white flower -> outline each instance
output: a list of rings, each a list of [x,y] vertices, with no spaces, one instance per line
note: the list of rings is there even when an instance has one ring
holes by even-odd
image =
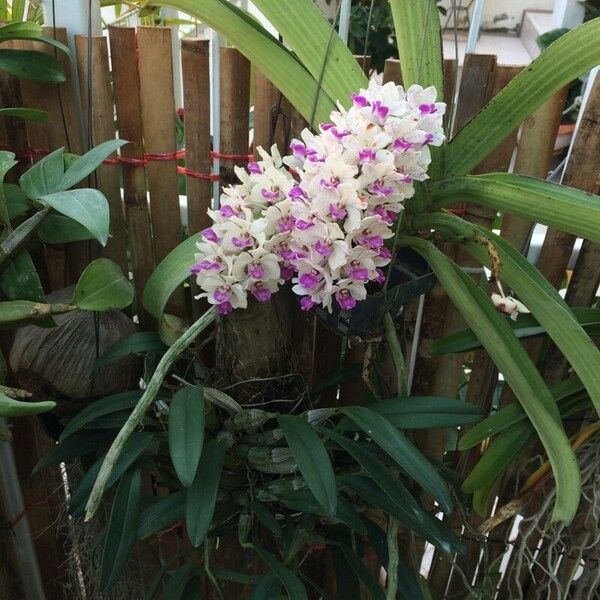
[[[505,296],[494,293],[491,295],[491,299],[495,307],[500,311],[510,316],[511,320],[516,320],[519,314],[526,314],[530,313],[526,306],[519,301],[510,296]]]

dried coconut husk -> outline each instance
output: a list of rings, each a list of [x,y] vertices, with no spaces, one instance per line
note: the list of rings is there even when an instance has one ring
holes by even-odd
[[[57,400],[56,414],[61,415],[75,412],[94,399],[127,390],[138,383],[142,364],[136,356],[115,360],[94,372],[94,361],[116,342],[136,332],[136,326],[128,316],[119,311],[109,311],[95,314],[87,311],[77,310],[55,316],[56,327],[46,328],[30,325],[20,328],[17,332],[10,351],[9,364],[17,379],[19,386],[33,393],[33,399],[51,396]],[[69,302],[75,288],[71,286],[48,294],[48,301],[54,303]]]

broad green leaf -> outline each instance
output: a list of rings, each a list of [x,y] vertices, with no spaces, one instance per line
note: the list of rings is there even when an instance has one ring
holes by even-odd
[[[181,600],[200,600],[203,596],[202,597],[204,586],[204,579],[201,575],[196,575],[187,582],[182,594]],[[213,582],[213,588],[216,586]]]
[[[258,582],[253,589],[249,600],[279,600],[281,596],[281,582],[274,573],[269,573],[263,576]]]
[[[167,255],[156,268],[148,279],[144,288],[142,301],[146,310],[156,318],[160,319],[169,298],[178,286],[191,276],[190,269],[194,261],[194,254],[196,250],[196,243],[201,239],[199,233],[188,238]]]
[[[162,355],[168,348],[160,339],[157,333],[153,331],[145,331],[132,334],[116,342],[112,345],[95,360],[94,369],[97,370],[109,363],[122,358],[133,355],[149,354]]]
[[[376,443],[391,456],[401,469],[422,486],[431,496],[437,500],[443,511],[448,512],[452,510],[453,502],[446,484],[431,464],[407,438],[386,419],[377,413],[365,407],[354,406],[340,409],[342,413],[347,416],[357,425]]]
[[[469,276],[462,271],[432,244],[417,238],[406,238],[400,243],[409,244],[425,258],[452,301],[480,340],[516,395],[536,430],[551,462],[557,486],[557,497],[552,519],[570,522],[575,514],[580,499],[580,475],[576,459],[560,422],[560,418],[556,404],[544,381],[503,317],[493,306],[486,294],[478,288]]]
[[[58,60],[49,54],[35,51],[0,48],[0,70],[4,70],[21,79],[25,79],[43,83],[55,84],[66,82],[66,75],[64,69]]]
[[[506,85],[454,138],[446,147],[446,172],[448,176],[459,176],[469,172],[488,155],[530,115],[538,109],[548,98],[582,74],[600,63],[600,17],[577,27],[558,39],[536,58],[533,62]]]
[[[74,295],[71,303],[79,308],[84,310],[103,311],[126,308],[133,301],[134,293],[132,285],[129,280],[125,278],[117,264],[105,258],[100,258],[89,264],[80,277],[75,289]]]
[[[6,186],[3,184],[4,178],[9,170],[17,164],[14,153],[6,151],[0,151],[0,185],[4,185],[0,193],[0,224],[4,224],[5,226],[10,227],[10,219],[12,218],[9,212],[6,200],[3,193]]]
[[[365,587],[369,595],[372,600],[385,600],[386,597],[384,591],[377,581],[365,566],[365,565],[359,556],[350,548],[346,544],[337,544],[349,568],[358,578]]]
[[[145,451],[149,449],[151,445],[157,439],[154,434],[147,432],[134,432],[126,442],[122,452],[117,460],[107,485],[106,489],[113,486],[122,476],[129,467],[136,462]],[[69,506],[69,514],[74,517],[78,517],[83,515],[85,510],[85,505],[92,489],[94,483],[104,459],[104,455],[97,459],[95,463],[90,467],[71,496]]]
[[[25,194],[18,185],[4,183],[2,187],[8,213],[9,220],[12,220],[25,214],[33,208]]]
[[[498,173],[459,177],[438,182],[430,186],[430,191],[433,201],[431,208],[438,208],[465,201],[469,201],[501,211],[515,214],[527,219],[545,224],[563,231],[595,241],[600,241],[600,197],[573,188],[519,175]]]
[[[175,572],[170,577],[164,590],[163,598],[171,600],[182,600],[183,595],[187,584],[192,578],[197,569],[193,563],[187,563],[175,570]]]
[[[89,175],[109,156],[119,148],[128,142],[124,140],[114,139],[99,144],[83,155],[76,158],[65,171],[60,182],[60,189],[65,191],[81,181]]]
[[[38,201],[45,205],[50,206],[58,212],[76,221],[88,230],[102,245],[106,245],[109,234],[109,209],[108,202],[103,194],[99,190],[84,188],[57,192],[38,197]]]
[[[279,415],[278,421],[302,475],[311,491],[327,513],[332,516],[336,514],[337,500],[337,489],[332,465],[323,443],[311,425],[301,418],[293,415]]]
[[[148,506],[142,511],[139,519],[137,537],[141,540],[148,538],[149,536],[166,529],[184,518],[186,497],[186,491],[182,489],[159,499]]]
[[[45,195],[51,194],[60,190],[60,184],[64,171],[64,163],[63,161],[64,149],[60,148],[43,157],[21,176],[19,182],[20,186],[30,200],[36,200]]]
[[[24,21],[20,22],[13,22],[0,26],[0,41],[12,40],[14,35],[25,34],[33,36],[37,36],[42,34],[42,26],[38,23],[30,21]],[[12,2],[13,16],[15,16],[14,5],[18,3],[14,1]]]
[[[480,262],[485,264],[490,262],[487,250],[482,244],[472,240],[475,235],[490,241],[496,250],[500,261],[499,277],[514,290],[519,298],[538,320],[563,354],[585,386],[597,410],[600,410],[600,352],[585,332],[574,316],[570,308],[558,292],[525,257],[499,236],[481,227],[469,224],[457,217],[446,213],[431,217],[431,223],[436,227],[459,234],[471,232],[472,234],[460,243]]]
[[[100,569],[100,590],[104,593],[112,589],[121,576],[127,564],[128,559],[137,539],[137,524],[139,519],[142,488],[141,472],[137,469],[125,473],[121,479],[113,502],[105,538]]]
[[[52,410],[56,407],[56,403],[52,401],[42,401],[32,402],[19,400],[11,398],[0,392],[0,418],[16,417],[43,413]]]
[[[335,109],[335,99],[329,97],[324,90],[317,94],[318,84],[298,59],[294,56],[274,37],[245,12],[226,0],[204,0],[200,2],[193,0],[157,0],[152,4],[175,8],[197,18],[220,33],[252,62],[284,95],[306,120],[310,120],[314,114],[313,127],[328,120],[331,111]],[[318,98],[316,111],[313,110],[315,98]]]
[[[412,509],[407,509],[405,505],[395,501],[378,487],[373,485],[371,479],[360,475],[346,473],[338,478],[340,484],[347,486],[365,501],[373,506],[381,509],[387,514],[392,515],[405,524],[419,536],[428,541],[444,552],[462,552],[462,544],[450,530],[445,529],[441,522],[434,516],[421,511],[418,517],[413,513]]]
[[[296,600],[308,600],[308,596],[305,588],[299,578],[258,544],[252,544],[252,548],[267,565],[285,587],[290,597]]]
[[[2,108],[0,111],[0,117],[14,117],[37,122],[47,122],[50,120],[47,112],[41,110],[28,108]]]
[[[259,575],[255,575],[237,572],[229,569],[224,569],[215,567],[211,570],[216,578],[224,581],[249,585],[255,584],[259,582],[261,578]]]
[[[313,0],[294,0],[294,2],[282,2],[278,0],[257,0],[254,4],[275,28],[298,57],[301,63],[317,81],[321,79],[323,91],[334,101],[340,101],[342,105],[349,107],[351,94],[357,93],[360,88],[367,88],[368,80],[356,59],[325,17]]]
[[[170,456],[177,476],[184,487],[189,487],[194,480],[202,452],[204,440],[204,430],[205,412],[202,385],[183,387],[176,392],[171,400],[168,421],[168,435]]]
[[[64,215],[51,213],[44,220],[40,225],[37,230],[38,235],[43,242],[49,244],[62,244],[77,241],[81,241],[95,239],[95,236],[85,227],[76,221]]]
[[[188,534],[193,545],[199,547],[203,542],[211,524],[215,508],[218,488],[226,450],[225,445],[217,440],[212,440],[204,445],[201,458],[194,481],[187,491],[185,518]]]
[[[32,474],[36,473],[50,465],[56,464],[97,451],[110,443],[116,435],[115,431],[105,430],[99,430],[95,431],[87,431],[79,432],[58,443],[52,450],[43,456],[33,469]]]
[[[0,287],[7,300],[12,300],[23,299],[32,301],[45,303],[45,297],[41,282],[29,253],[25,250],[21,250],[8,263],[2,266],[0,281]],[[49,318],[48,322],[37,321],[36,324],[40,326],[43,324],[52,325],[53,321]]]
[[[502,431],[515,423],[526,419],[526,415],[520,404],[515,402],[505,406],[465,433],[461,438],[458,445],[461,450],[465,450]],[[577,377],[571,377],[549,388],[560,410],[561,415],[572,406],[573,401],[577,403],[587,398],[587,394],[583,385]]]
[[[420,429],[440,427],[456,427],[480,421],[484,415],[480,407],[454,398],[419,396],[412,397],[386,399],[368,405],[368,408],[383,416],[398,429]]]
[[[317,515],[331,519],[309,489],[299,489],[280,497],[280,502],[290,510]],[[349,502],[339,495],[336,513],[334,520],[339,521],[351,529],[361,534],[366,532],[364,520],[356,511],[350,502]]]
[[[69,436],[83,428],[89,423],[102,416],[112,413],[128,409],[132,409],[138,402],[143,392],[140,390],[133,390],[112,395],[96,401],[86,407],[77,413],[69,422],[63,431],[60,436],[60,442]]]
[[[250,509],[260,522],[275,535],[278,536],[282,535],[282,530],[274,514],[270,511],[268,507],[257,501],[251,501],[249,507]]]
[[[430,355],[435,357],[453,353],[467,352],[481,348],[481,343],[470,328],[449,335],[433,342],[428,349]],[[521,314],[515,322],[507,317],[508,324],[517,338],[522,339],[547,335],[546,330],[542,327],[534,316],[530,314]],[[578,322],[590,337],[600,337],[600,309],[592,308],[581,308],[575,307],[570,309]]]

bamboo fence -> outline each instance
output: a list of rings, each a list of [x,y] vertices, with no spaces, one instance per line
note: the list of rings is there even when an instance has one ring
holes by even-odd
[[[111,237],[105,249],[90,241],[44,247],[34,257],[47,292],[72,284],[91,258],[108,256],[130,274],[136,290],[137,306],[132,309],[143,329],[156,325],[141,307],[141,291],[153,268],[187,236],[205,228],[215,179],[224,185],[235,181],[233,166],[245,164],[258,145],[278,144],[281,152],[306,124],[274,86],[233,47],[220,48],[221,96],[220,153],[211,153],[210,112],[209,41],[201,39],[183,39],[181,55],[184,107],[174,106],[171,29],[158,27],[109,28],[108,37],[76,37],[76,63],[80,86],[71,81],[53,87],[18,80],[0,71],[0,100],[2,107],[23,105],[48,111],[49,123],[34,123],[8,119],[0,123],[0,146],[15,152],[21,164],[8,175],[12,180],[48,151],[62,146],[74,153],[117,136],[131,142],[97,170],[90,184],[104,192],[111,206]],[[35,418],[14,421],[14,445],[26,505],[48,600],[64,598],[65,558],[64,536],[56,534],[63,502],[60,472],[52,469],[30,476],[31,468],[53,443]],[[428,580],[435,599],[467,596],[467,584],[480,582],[496,557],[506,556],[505,573],[517,567],[527,598],[535,598],[536,583],[548,575],[510,564],[514,518],[493,531],[487,542],[476,532],[483,519],[467,514],[465,529],[459,515],[450,518],[468,546],[464,557],[451,557],[429,550]],[[408,336],[421,324],[412,392],[456,397],[463,381],[465,356],[430,358],[426,350],[432,341],[465,326],[437,285],[417,310],[416,305],[407,310]],[[510,137],[476,168],[482,172],[511,170],[522,174],[545,178],[553,160],[552,150],[565,100],[564,91],[549,100]],[[313,317],[295,311],[293,322],[293,343],[299,361],[298,370],[311,381],[318,381],[340,367],[364,363],[370,345],[336,336]],[[498,65],[494,55],[467,55],[462,71],[454,131],[458,131],[473,115],[519,72],[520,68]],[[591,193],[600,191],[598,160],[600,153],[600,81],[598,77],[582,119],[563,182]],[[585,241],[571,272],[566,297],[572,306],[591,306],[600,280],[599,245]],[[576,240],[571,235],[549,230],[537,265],[555,287],[563,282]],[[467,399],[490,410],[498,373],[484,351],[473,354]],[[435,430],[421,433],[416,441],[431,458],[441,460],[447,451],[454,457],[456,432]],[[9,558],[0,570],[0,597],[3,579],[10,598],[20,598],[8,528],[0,528],[0,546]],[[359,379],[329,390],[321,399],[325,404],[356,404],[367,387]],[[514,216],[503,217],[501,235],[522,250],[533,225]],[[194,283],[188,281],[172,298],[168,311],[188,320],[201,309],[189,300]],[[490,226],[497,215],[470,205],[462,208],[467,219]],[[499,506],[513,497],[516,475],[512,472],[496,487]],[[483,451],[477,447],[456,460],[454,466],[464,476]],[[447,103],[454,99],[456,64],[446,60],[445,94]],[[558,354],[544,369],[551,382],[564,376],[567,366]],[[402,83],[398,60],[387,60],[383,80]],[[175,122],[177,109],[183,108],[185,152],[177,145]],[[473,266],[459,249],[447,246],[445,252],[465,267]],[[184,177],[188,200],[181,220],[178,187]],[[596,569],[597,556],[583,553],[584,569]],[[507,578],[499,583],[499,598],[510,597]],[[65,42],[66,31],[59,29],[45,32]],[[528,344],[528,350],[536,359],[540,344]],[[511,392],[504,390],[500,406],[512,400]],[[253,149],[249,119],[251,102],[253,107]],[[561,576],[569,560],[555,566]],[[539,536],[531,541],[533,549],[544,542]],[[33,44],[40,51],[54,52],[46,46]],[[582,421],[571,424],[574,433],[580,429]],[[325,580],[330,558],[324,557]],[[220,173],[214,173],[215,160],[219,160]],[[3,515],[8,524],[15,515]]]

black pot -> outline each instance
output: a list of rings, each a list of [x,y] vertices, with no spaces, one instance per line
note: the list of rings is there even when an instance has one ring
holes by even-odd
[[[369,294],[365,300],[358,302],[355,308],[350,311],[343,311],[334,300],[331,314],[320,306],[315,309],[317,315],[327,328],[341,336],[371,337],[379,334],[381,329],[385,313],[389,311],[393,318],[397,317],[412,300],[430,291],[434,286],[436,279],[425,260],[416,252],[409,247],[398,249],[393,265],[386,295],[381,292]]]

